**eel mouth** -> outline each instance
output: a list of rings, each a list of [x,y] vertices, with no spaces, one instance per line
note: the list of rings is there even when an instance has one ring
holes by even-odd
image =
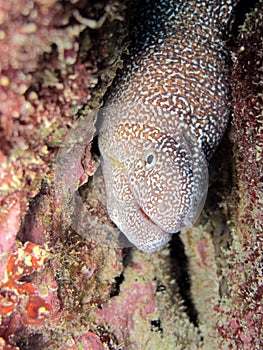
[[[171,229],[166,229],[164,228],[160,225],[151,219],[139,205],[138,207],[140,212],[145,219],[147,221],[151,224],[157,227],[161,230],[166,233],[171,234],[177,233],[181,231],[182,227],[188,227],[188,228],[192,227],[192,225],[189,220],[185,220],[184,223],[184,225],[180,225],[180,227],[178,227]]]
[[[145,212],[139,205],[139,210],[140,212],[146,220],[155,226],[159,227]]]

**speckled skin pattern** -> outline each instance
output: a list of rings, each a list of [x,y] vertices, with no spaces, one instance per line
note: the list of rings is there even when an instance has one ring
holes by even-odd
[[[180,1],[163,0],[145,2],[145,8],[141,10],[130,50],[130,56],[124,68],[119,73],[107,96],[106,107],[102,114],[102,123],[100,127],[99,146],[102,157],[102,166],[106,187],[108,211],[111,219],[135,246],[146,252],[152,252],[169,241],[172,234],[180,231],[182,227],[191,226],[202,209],[207,189],[207,162],[220,141],[227,124],[229,113],[229,94],[226,58],[223,41],[233,6],[233,1]]]

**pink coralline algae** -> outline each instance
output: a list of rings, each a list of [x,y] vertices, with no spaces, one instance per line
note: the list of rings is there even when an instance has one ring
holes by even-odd
[[[8,343],[10,337],[28,325],[33,326],[42,326],[46,318],[50,316],[52,308],[47,296],[52,292],[52,284],[49,285],[49,291],[44,298],[41,294],[41,290],[33,283],[26,281],[31,275],[43,268],[48,258],[48,252],[40,246],[26,241],[25,245],[17,244],[16,249],[10,254],[4,278],[0,284],[0,314],[2,318],[2,322],[0,328],[0,336]],[[53,284],[53,290],[57,290],[57,285]]]
[[[137,283],[131,284],[123,293],[124,296],[120,299],[119,297],[113,297],[108,304],[102,307],[102,309],[97,311],[97,314],[101,322],[108,325],[110,329],[113,328],[114,334],[119,341],[126,338],[128,339],[130,334],[134,329],[137,317],[148,318],[155,312],[157,305],[157,301],[155,293],[156,287],[154,283],[148,282],[147,284]]]
[[[19,228],[20,224],[20,204],[17,200],[17,193],[13,193],[9,198],[8,204],[6,206],[1,203],[2,209],[2,213],[0,213],[0,238],[1,236],[0,245],[0,280],[4,279],[4,275],[8,261],[8,257],[15,243],[15,236]]]
[[[89,331],[88,332],[84,332],[83,334],[76,336],[66,343],[64,347],[65,350],[77,350],[81,349],[86,350],[105,350],[105,348],[99,337],[95,334]]]

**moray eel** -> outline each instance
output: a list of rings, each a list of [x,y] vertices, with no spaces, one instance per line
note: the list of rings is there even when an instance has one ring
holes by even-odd
[[[134,31],[129,57],[124,68],[118,74],[107,96],[106,104],[101,116],[102,120],[99,131],[99,147],[102,158],[102,167],[106,188],[108,213],[111,219],[125,235],[131,243],[144,252],[152,252],[164,245],[170,240],[173,233],[180,232],[183,227],[190,227],[199,215],[203,207],[208,185],[208,175],[207,164],[219,142],[227,125],[229,114],[229,95],[227,57],[224,47],[225,34],[229,25],[234,1],[195,1],[149,0],[144,2],[145,7],[139,11],[138,25]]]

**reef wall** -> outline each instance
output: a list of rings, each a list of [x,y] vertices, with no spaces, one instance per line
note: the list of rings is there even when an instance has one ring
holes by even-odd
[[[210,166],[210,188],[205,208],[195,227],[182,233],[163,249],[149,255],[132,248],[122,249],[90,241],[70,227],[63,214],[63,208],[56,195],[58,183],[56,158],[66,134],[102,105],[103,95],[114,77],[116,69],[122,65],[121,55],[127,48],[127,19],[130,9],[130,2],[106,1],[62,1],[20,0],[0,3],[0,137],[0,186],[1,190],[0,233],[0,349],[7,349],[159,349],[263,349],[262,321],[263,317],[262,302],[263,284],[262,269],[263,187],[262,156],[263,139],[262,112],[263,22],[263,2],[259,1],[248,10],[241,26],[234,32],[229,48],[232,60],[231,88],[232,92],[232,115],[229,128]],[[117,231],[109,220],[103,202],[103,186],[99,175],[96,181],[91,179],[99,162],[87,143],[93,139],[94,124],[92,120],[85,151],[76,162],[78,169],[72,181],[79,191],[88,212],[92,235],[97,235],[106,228],[110,234]],[[62,185],[74,169],[60,173]],[[237,15],[243,16],[242,1]]]

